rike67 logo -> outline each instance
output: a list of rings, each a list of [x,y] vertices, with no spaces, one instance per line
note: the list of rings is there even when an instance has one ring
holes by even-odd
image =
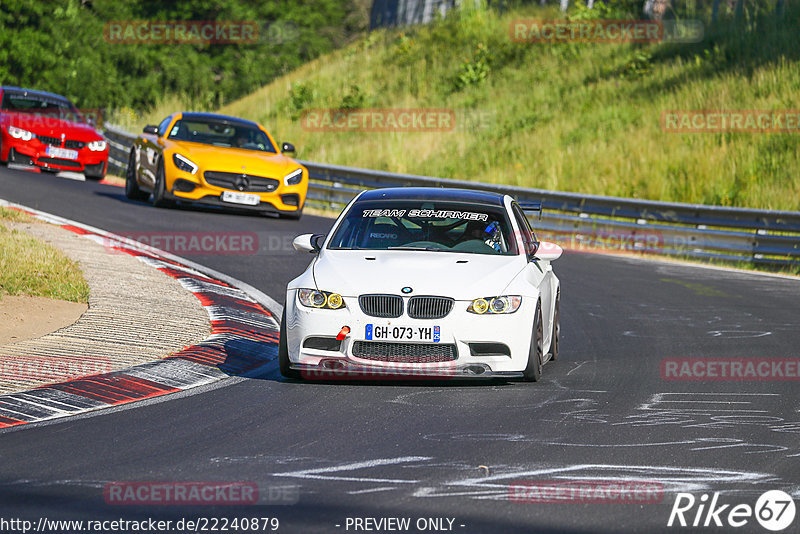
[[[764,528],[771,531],[782,531],[793,523],[796,512],[795,503],[790,495],[780,490],[773,490],[763,493],[757,500],[754,507],[744,503],[734,505],[728,504],[721,504],[719,500],[720,494],[716,491],[709,502],[709,494],[704,494],[697,498],[691,493],[678,493],[670,514],[667,526],[694,527],[724,527],[738,528],[749,524],[753,518]]]

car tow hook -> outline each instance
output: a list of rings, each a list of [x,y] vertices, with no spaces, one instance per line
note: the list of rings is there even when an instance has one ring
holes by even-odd
[[[345,339],[350,332],[350,327],[348,326],[344,326],[340,331],[336,337],[336,340],[341,341]]]

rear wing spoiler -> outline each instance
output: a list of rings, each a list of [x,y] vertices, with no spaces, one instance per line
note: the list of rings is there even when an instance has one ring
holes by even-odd
[[[518,204],[524,212],[538,212],[538,217],[540,221],[542,217],[542,203],[519,202]]]

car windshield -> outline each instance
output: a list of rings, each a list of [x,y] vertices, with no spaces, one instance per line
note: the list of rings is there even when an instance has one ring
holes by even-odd
[[[40,95],[21,92],[5,91],[0,106],[0,110],[5,111],[51,117],[76,122],[87,122],[81,114],[69,101],[62,99],[48,97],[44,95]]]
[[[501,207],[448,202],[417,200],[402,201],[365,201],[354,204],[332,237],[327,248],[339,250],[417,250],[495,255],[517,255],[517,248],[505,210]]]
[[[223,147],[238,148],[266,152],[276,153],[275,148],[265,133],[259,129],[249,125],[209,120],[183,119],[176,122],[169,133],[168,139],[194,142]]]

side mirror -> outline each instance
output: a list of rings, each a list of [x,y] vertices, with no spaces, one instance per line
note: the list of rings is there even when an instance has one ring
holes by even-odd
[[[286,142],[285,141],[282,145],[281,152],[284,153],[295,153],[296,151],[294,145],[290,143]]]
[[[536,258],[543,261],[553,261],[559,258],[563,254],[563,249],[557,244],[545,241],[541,241],[535,255]]]
[[[293,247],[297,250],[303,252],[316,253],[321,250],[321,242],[325,236],[320,234],[304,234],[296,237],[293,241]]]
[[[158,127],[154,125],[146,125],[143,129],[143,133],[148,134],[154,135],[158,135]]]

